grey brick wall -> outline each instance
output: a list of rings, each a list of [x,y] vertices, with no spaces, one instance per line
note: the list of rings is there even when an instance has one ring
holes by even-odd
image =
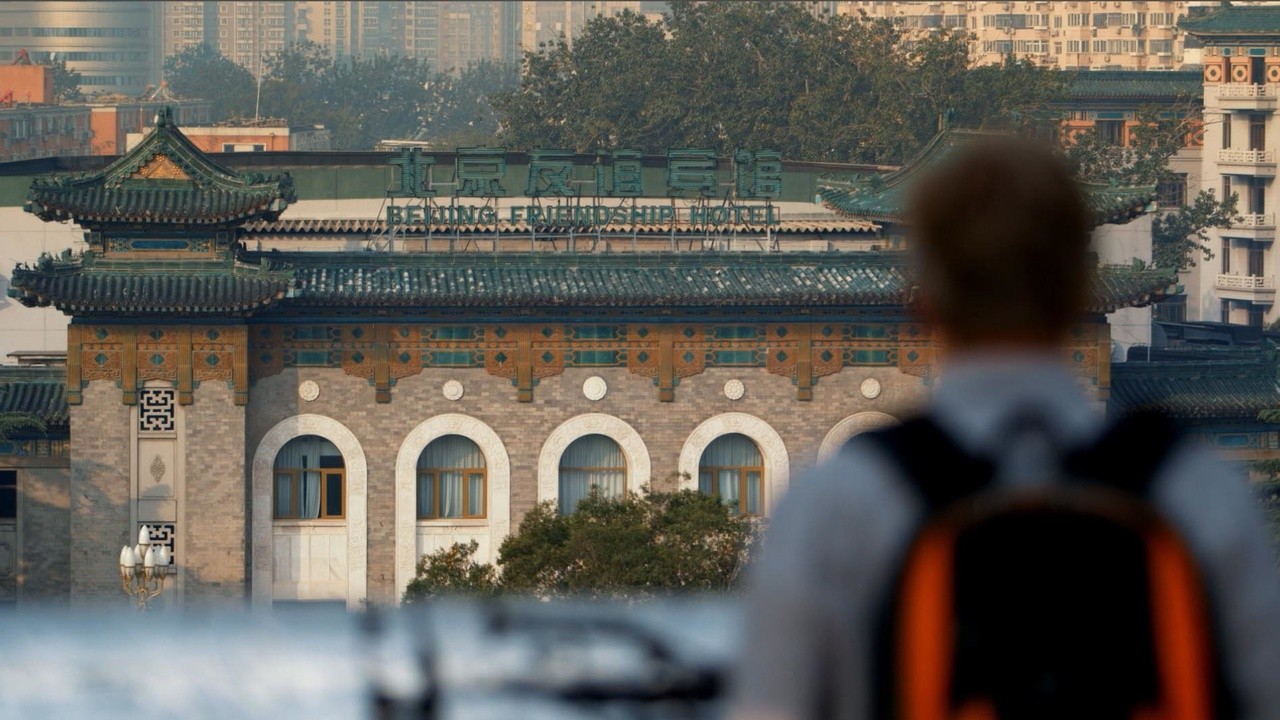
[[[129,523],[131,415],[130,408],[121,402],[121,391],[114,383],[97,381],[84,388],[82,404],[70,406],[71,437],[70,508],[70,592],[72,601],[77,603],[102,602],[125,603],[126,599],[120,588],[118,566],[120,547],[132,540]]]
[[[659,403],[653,381],[619,368],[574,368],[538,383],[532,403],[516,403],[516,390],[509,380],[492,376],[481,369],[434,369],[397,381],[390,404],[375,404],[373,387],[366,380],[349,376],[337,369],[299,368],[260,380],[252,386],[244,454],[249,462],[262,436],[277,422],[300,412],[326,415],[346,425],[359,439],[368,462],[369,596],[376,603],[394,599],[394,462],[403,439],[413,427],[432,416],[452,412],[473,416],[491,426],[504,441],[512,463],[512,520],[515,525],[536,503],[538,457],[547,435],[565,420],[583,413],[598,412],[616,416],[633,426],[643,438],[651,455],[654,489],[670,491],[683,443],[701,422],[723,412],[743,412],[767,421],[785,441],[793,477],[815,461],[822,438],[840,420],[854,413],[872,410],[899,416],[923,402],[928,391],[920,378],[904,375],[894,368],[854,368],[820,379],[811,402],[798,402],[792,381],[759,368],[714,368],[679,382],[673,403]],[[610,389],[605,398],[594,402],[583,397],[582,383],[593,374],[604,378]],[[307,379],[318,382],[322,394],[313,402],[299,400],[297,384]],[[465,397],[455,402],[444,399],[440,387],[451,378],[465,386]],[[746,385],[745,397],[731,402],[723,393],[724,382],[736,378]],[[881,380],[881,396],[868,401],[858,387],[868,376]],[[205,436],[189,409],[187,431],[192,438]],[[188,504],[189,523],[194,521]]]
[[[70,565],[70,470],[66,468],[48,467],[29,467],[19,469],[21,521],[21,554],[18,571],[20,602],[45,605],[51,602],[65,603],[69,597]]]
[[[185,486],[184,493],[185,557],[179,559],[185,569],[185,597],[188,605],[210,601],[243,600],[247,593],[248,493],[244,440],[245,408],[234,404],[232,391],[225,382],[206,381],[195,390],[193,405],[184,406],[185,416]]]

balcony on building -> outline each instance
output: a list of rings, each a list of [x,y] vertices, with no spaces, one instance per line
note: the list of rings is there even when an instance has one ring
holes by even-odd
[[[1274,150],[1259,150],[1223,149],[1218,151],[1219,171],[1223,173],[1256,176],[1276,177],[1276,154]]]
[[[1217,90],[1220,107],[1224,110],[1233,111],[1274,111],[1277,106],[1277,101],[1280,97],[1280,84],[1224,83],[1219,85]]]
[[[1254,241],[1273,242],[1275,238],[1275,215],[1271,213],[1247,213],[1240,216],[1238,220],[1232,225],[1230,231],[1223,234],[1235,238],[1239,238]]]
[[[1247,301],[1252,303],[1270,305],[1274,303],[1276,291],[1274,279],[1270,276],[1259,275],[1219,274],[1216,279],[1215,286],[1220,299],[1227,300]]]

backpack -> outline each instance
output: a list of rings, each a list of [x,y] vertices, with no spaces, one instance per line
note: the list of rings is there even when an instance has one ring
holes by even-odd
[[[1136,415],[1117,422],[1094,445],[1062,454],[1059,479],[1032,487],[996,486],[993,462],[967,454],[927,417],[869,434],[895,460],[926,509],[903,557],[878,628],[876,701],[877,717],[901,720],[1203,720],[1233,717],[1217,659],[1208,596],[1196,563],[1177,532],[1156,511],[1147,498],[1158,469],[1178,443],[1171,421],[1155,415]]]

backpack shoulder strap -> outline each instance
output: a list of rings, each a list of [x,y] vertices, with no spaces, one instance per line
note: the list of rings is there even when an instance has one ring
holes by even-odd
[[[927,514],[947,506],[988,486],[994,479],[994,464],[985,458],[975,457],[958,446],[953,439],[930,418],[922,416],[908,420],[900,425],[869,432],[863,435],[882,448],[903,472],[904,478],[925,502]]]
[[[1093,444],[1068,454],[1063,465],[1068,477],[1093,481],[1140,496],[1146,496],[1162,465],[1179,444],[1182,434],[1170,418],[1158,413],[1144,412],[1124,416],[1116,422]]]

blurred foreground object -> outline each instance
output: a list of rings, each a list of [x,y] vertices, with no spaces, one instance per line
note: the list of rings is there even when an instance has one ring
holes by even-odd
[[[736,602],[727,597],[629,603],[506,601],[482,603],[445,602],[370,618],[375,646],[371,670],[377,719],[502,720],[566,720],[572,718],[719,718],[723,713],[722,693],[728,667],[737,649],[739,610]],[[412,667],[402,663],[406,651],[415,658]]]
[[[721,681],[737,651],[740,613],[736,599],[710,596],[698,599],[607,603],[547,602],[524,599],[489,603],[439,602],[407,609],[349,613],[337,604],[280,604],[271,612],[175,612],[168,608],[145,615],[117,612],[0,612],[0,718],[80,718],[132,720],[157,712],[185,720],[324,720],[437,718],[455,720],[569,720],[573,718],[715,718],[721,716]]]

